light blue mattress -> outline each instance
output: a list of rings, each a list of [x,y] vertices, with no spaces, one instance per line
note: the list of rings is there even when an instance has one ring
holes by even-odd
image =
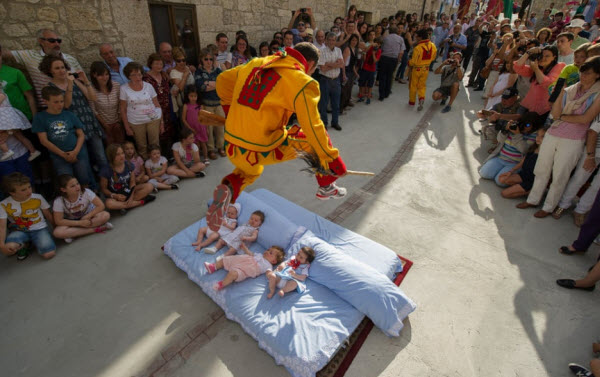
[[[253,252],[261,252],[273,245],[280,245],[291,256],[302,246],[312,246],[318,252],[311,271],[304,294],[290,293],[283,297],[266,298],[267,280],[265,276],[236,283],[217,293],[212,286],[227,274],[222,269],[211,275],[207,274],[203,265],[205,261],[213,262],[225,249],[214,256],[195,251],[191,244],[195,241],[197,230],[206,224],[204,218],[178,233],[164,244],[164,252],[210,297],[225,310],[226,317],[239,323],[247,333],[257,340],[260,347],[273,356],[277,364],[284,365],[293,376],[311,376],[324,367],[350,334],[355,330],[366,314],[388,335],[396,336],[402,327],[402,320],[417,307],[390,279],[402,266],[395,253],[385,247],[324,219],[264,189],[241,194],[237,202],[243,206],[237,223],[245,224],[253,210],[261,209],[266,215],[258,239],[250,248]],[[349,271],[345,271],[345,266],[353,266]]]

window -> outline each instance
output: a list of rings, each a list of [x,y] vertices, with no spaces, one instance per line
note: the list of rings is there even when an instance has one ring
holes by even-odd
[[[179,46],[185,51],[187,63],[196,66],[198,65],[198,50],[200,46],[198,35],[198,29],[196,21],[196,10],[194,5],[174,4],[170,4],[151,2],[149,3],[151,22],[153,31],[156,51],[161,42],[168,42],[173,46]]]

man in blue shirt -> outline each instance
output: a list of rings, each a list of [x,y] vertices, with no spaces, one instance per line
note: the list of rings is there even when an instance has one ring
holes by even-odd
[[[111,44],[105,43],[100,45],[99,50],[99,54],[103,59],[105,64],[109,70],[112,80],[119,83],[121,85],[128,83],[129,81],[124,74],[123,71],[124,68],[128,63],[134,61],[130,58],[126,57],[117,57]]]
[[[459,52],[462,54],[467,47],[467,39],[465,35],[461,33],[463,27],[459,24],[456,24],[453,28],[453,34],[449,36],[445,41],[444,59],[447,59],[449,53]]]

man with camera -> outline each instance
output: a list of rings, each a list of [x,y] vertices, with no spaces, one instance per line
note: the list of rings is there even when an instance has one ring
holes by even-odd
[[[495,141],[497,138],[497,133],[501,130],[505,129],[509,117],[518,117],[517,112],[520,106],[519,93],[513,86],[504,91],[501,98],[501,102],[493,106],[491,110],[481,110],[477,113],[478,119],[487,119],[490,123],[482,128],[482,133],[485,140],[491,140]]]
[[[446,46],[445,51],[445,58],[446,58],[455,52],[460,52],[462,57],[463,51],[467,49],[467,37],[461,33],[462,29],[461,24],[456,24],[453,28],[453,34],[451,35],[444,41]]]
[[[306,8],[300,8],[295,11],[288,25],[288,28],[294,35],[293,45],[303,42],[308,36],[307,27],[307,22],[310,28],[315,29],[316,25],[312,12],[312,8],[308,7]],[[296,25],[294,25],[299,17],[300,19]]]
[[[441,105],[446,105],[442,110],[442,113],[446,113],[450,111],[453,103],[458,93],[460,81],[463,79],[464,73],[460,64],[463,55],[459,52],[450,53],[450,57],[443,62],[434,72],[436,74],[441,74],[441,85],[433,93],[432,98],[434,101],[441,100]],[[447,97],[450,97],[450,101],[446,104]]]

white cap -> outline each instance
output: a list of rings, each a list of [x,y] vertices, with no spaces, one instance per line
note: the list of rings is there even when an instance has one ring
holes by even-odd
[[[566,26],[567,28],[572,27],[576,27],[583,28],[583,26],[585,23],[585,21],[580,19],[574,19],[567,25]]]
[[[230,206],[233,206],[237,211],[237,215],[239,216],[241,212],[241,204],[237,203],[233,203],[235,204],[230,204]]]

